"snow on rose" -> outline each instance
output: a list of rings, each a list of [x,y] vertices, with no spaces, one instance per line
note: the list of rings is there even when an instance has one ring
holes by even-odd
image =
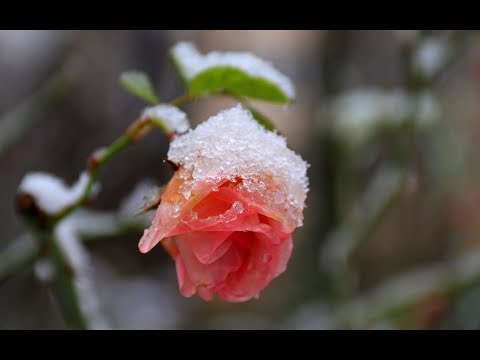
[[[145,230],[138,247],[143,254],[149,251],[160,242],[175,261],[180,292],[187,297],[197,294],[206,301],[211,300],[215,294],[224,301],[242,302],[258,296],[271,281],[285,271],[292,252],[292,233],[302,223],[308,184],[306,173],[308,164],[288,148],[284,138],[272,132],[268,132],[255,121],[249,111],[239,105],[223,111],[171,142],[167,158],[179,166],[162,195],[150,228]]]

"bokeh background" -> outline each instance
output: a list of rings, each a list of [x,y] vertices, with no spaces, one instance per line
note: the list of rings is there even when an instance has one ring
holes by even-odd
[[[15,194],[22,178],[28,171],[46,171],[73,184],[94,149],[112,142],[138,116],[146,104],[125,92],[117,83],[120,72],[135,68],[149,73],[161,100],[171,100],[184,90],[167,54],[171,46],[182,39],[195,42],[201,51],[224,50],[249,51],[269,61],[291,78],[297,88],[297,101],[288,107],[256,102],[256,106],[271,118],[292,148],[312,165],[309,169],[310,189],[304,223],[294,234],[294,251],[287,272],[272,282],[259,299],[236,305],[215,300],[207,304],[197,297],[184,299],[178,291],[174,263],[160,246],[144,256],[136,248],[142,229],[133,229],[86,243],[92,263],[92,274],[101,309],[113,328],[130,329],[369,329],[480,328],[480,141],[480,35],[474,31],[181,31],[0,31],[0,253],[28,231],[15,209]],[[110,161],[101,176],[101,191],[89,207],[103,213],[115,212],[142,179],[161,186],[169,180],[172,171],[162,160],[168,148],[168,140],[161,132],[154,132]],[[42,264],[37,262],[0,282],[0,329],[62,329],[67,328],[48,284],[41,281]],[[194,125],[235,102],[224,97],[200,100],[185,107]]]

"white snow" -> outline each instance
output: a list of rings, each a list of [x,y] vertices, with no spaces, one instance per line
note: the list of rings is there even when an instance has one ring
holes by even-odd
[[[222,179],[233,181],[238,177],[243,180],[242,186],[248,193],[261,193],[263,200],[275,206],[282,206],[290,217],[300,226],[303,218],[302,212],[308,189],[307,169],[308,165],[301,157],[287,147],[286,139],[275,133],[267,131],[253,119],[251,113],[240,105],[223,111],[203,122],[194,130],[190,131],[171,142],[167,158],[173,162],[186,168],[184,185],[180,190],[186,199],[190,198],[191,191],[197,183],[204,181],[214,184]],[[278,185],[279,189],[271,189],[272,182]]]
[[[34,197],[37,206],[47,214],[55,214],[72,204],[82,195],[87,185],[89,179],[87,173],[83,172],[77,181],[73,186],[69,187],[59,178],[51,174],[39,172],[33,172],[25,175],[19,187],[19,192],[28,194]]]
[[[409,94],[401,89],[385,90],[373,87],[350,89],[339,96],[331,103],[330,110],[330,114],[332,117],[333,130],[336,134],[346,138],[349,141],[355,144],[360,144],[367,140],[377,127],[385,125],[392,126],[399,125],[408,119],[410,115],[415,116],[415,120],[419,128],[426,128],[434,123],[434,122],[441,114],[441,110],[438,102],[434,96],[430,93],[424,92],[417,94]]]
[[[436,120],[440,117],[442,113],[442,109],[440,104],[437,98],[430,92],[425,91],[418,94],[417,101],[417,112],[418,124],[420,128],[427,128],[435,123]]]
[[[423,74],[428,77],[434,75],[445,63],[447,59],[449,53],[449,49],[446,42],[441,39],[431,37],[426,39],[421,43],[413,57],[413,62],[415,67]]]
[[[215,67],[226,66],[240,69],[244,72],[253,77],[262,78],[278,86],[290,100],[295,97],[295,90],[294,86],[287,76],[278,71],[272,64],[248,52],[220,52],[216,51],[208,53],[205,55],[199,53],[195,45],[189,42],[180,42],[173,47],[172,52],[174,58],[180,66],[184,76],[189,80],[194,78],[199,74],[207,70]]]
[[[79,304],[83,313],[92,329],[108,329],[109,327],[105,318],[103,317],[98,300],[96,296],[92,276],[92,269],[89,255],[82,243],[79,233],[84,226],[88,225],[77,219],[78,215],[81,218],[82,211],[62,220],[54,229],[54,236],[63,255],[68,261],[69,265],[72,266],[75,276],[73,281],[79,300]]]
[[[55,275],[55,269],[50,259],[46,258],[42,258],[38,260],[37,260],[34,265],[34,273],[37,279],[42,282],[47,283],[51,282],[54,279]]]
[[[141,117],[150,118],[154,118],[159,119],[165,123],[170,129],[178,134],[182,134],[189,130],[190,126],[188,119],[186,114],[178,108],[174,106],[167,104],[162,104],[155,106],[146,108],[143,113]]]

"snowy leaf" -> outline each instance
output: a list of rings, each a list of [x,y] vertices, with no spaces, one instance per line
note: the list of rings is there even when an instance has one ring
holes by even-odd
[[[144,117],[150,118],[153,122],[157,122],[160,127],[164,128],[168,132],[174,132],[180,134],[187,132],[189,130],[190,126],[187,116],[183,111],[172,105],[166,104],[161,104],[153,107],[149,107],[145,109],[142,115]]]
[[[288,78],[269,63],[248,52],[211,52],[205,55],[201,54],[192,43],[180,42],[172,50],[172,55],[175,66],[186,83],[190,93],[195,96],[206,94],[224,92],[230,93],[236,96],[240,96],[280,103],[287,103],[293,100],[295,93],[294,86]]]
[[[144,73],[140,71],[134,70],[122,72],[119,81],[123,88],[132,94],[144,100],[153,104],[157,104],[159,101],[156,95],[152,84],[148,76]]]

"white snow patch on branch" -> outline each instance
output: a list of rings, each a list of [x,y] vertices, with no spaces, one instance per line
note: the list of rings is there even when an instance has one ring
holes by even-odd
[[[205,55],[199,53],[195,45],[189,42],[180,42],[173,47],[172,54],[181,67],[183,74],[188,80],[192,79],[201,73],[212,68],[219,67],[230,67],[239,69],[251,76],[265,79],[276,85],[292,100],[295,96],[295,88],[289,78],[280,72],[270,63],[248,52],[220,52],[216,51],[208,53]]]
[[[186,114],[178,108],[172,105],[165,104],[161,104],[156,106],[146,108],[143,113],[141,117],[159,119],[163,121],[169,128],[179,134],[185,133],[190,129],[190,125]]]
[[[426,91],[418,94],[409,94],[401,89],[396,89],[387,91],[379,88],[372,87],[350,89],[339,96],[331,103],[330,112],[332,119],[333,131],[338,135],[344,137],[349,141],[355,144],[363,144],[380,126],[396,126],[402,124],[411,116],[420,129],[427,128],[432,125],[441,115],[441,109],[437,99],[430,93]]]
[[[86,172],[82,173],[77,181],[73,186],[69,187],[59,178],[51,174],[39,172],[34,172],[25,175],[19,187],[19,192],[33,196],[38,207],[47,214],[55,214],[73,204],[83,193],[88,183],[89,178]]]
[[[102,314],[99,303],[97,299],[91,274],[92,270],[89,256],[81,241],[80,234],[85,227],[91,226],[91,223],[98,223],[105,222],[105,219],[101,219],[96,215],[92,220],[92,216],[89,217],[89,213],[81,210],[77,213],[73,214],[62,221],[57,225],[54,231],[54,236],[62,253],[73,268],[75,276],[73,280],[75,288],[77,292],[80,306],[83,314],[86,318],[90,328],[95,329],[108,329],[108,325]]]

